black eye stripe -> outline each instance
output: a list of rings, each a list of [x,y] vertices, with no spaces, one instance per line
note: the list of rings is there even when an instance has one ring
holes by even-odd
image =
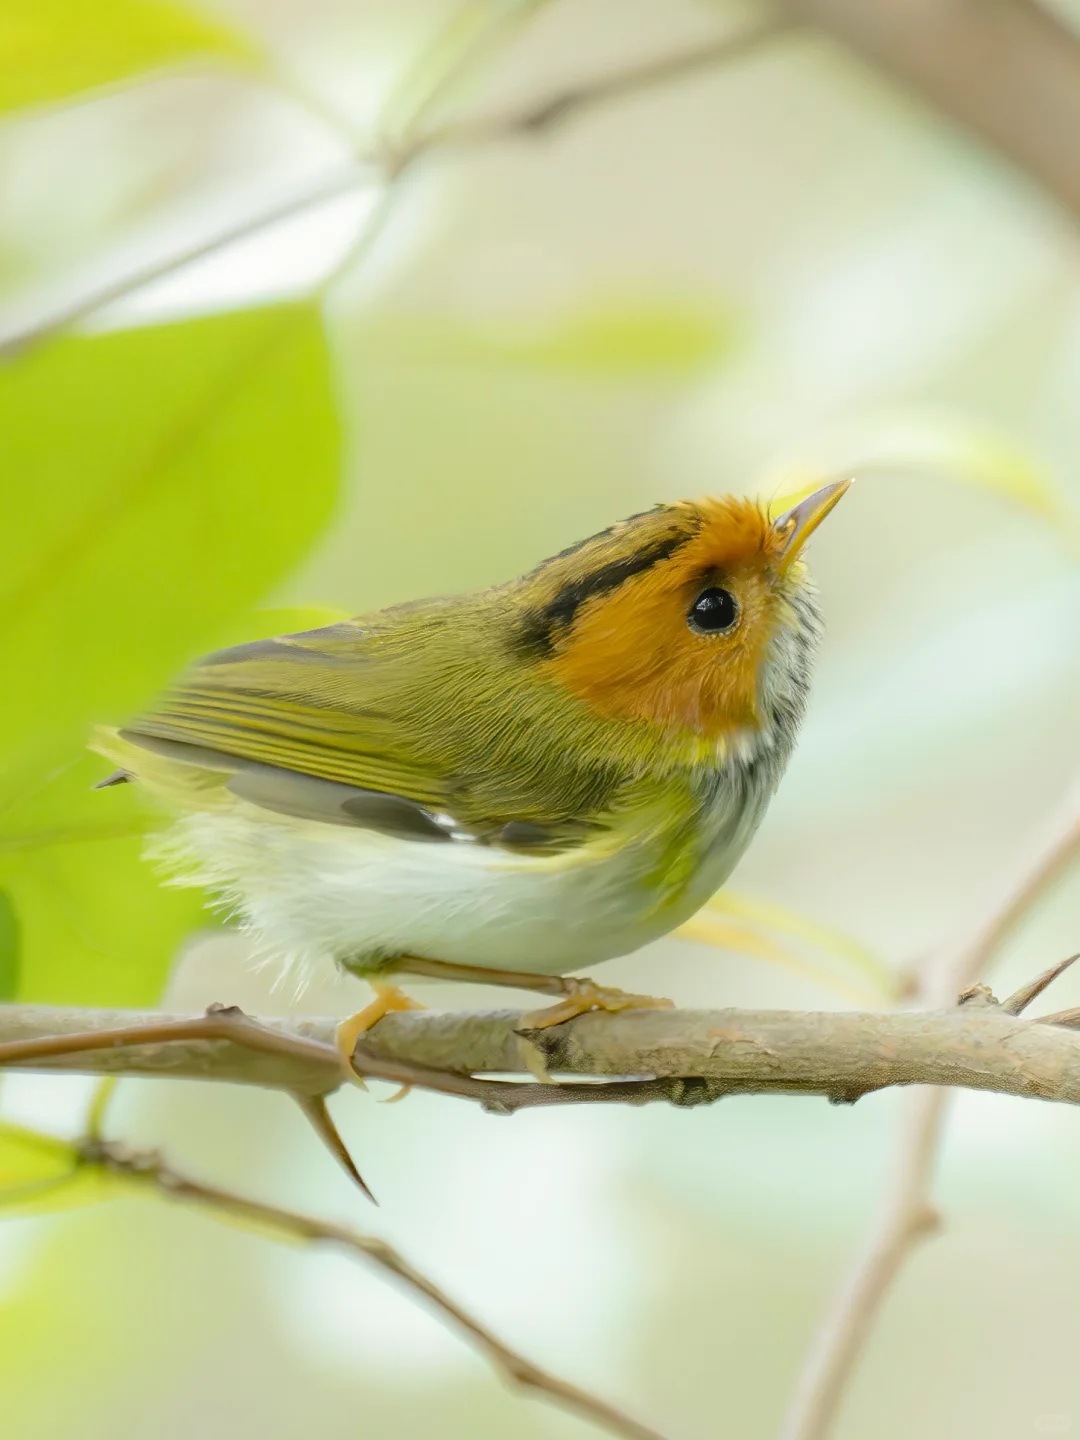
[[[612,592],[628,580],[672,556],[692,538],[691,533],[676,532],[651,543],[631,554],[609,562],[564,584],[542,608],[527,612],[517,638],[519,647],[526,653],[544,655],[552,653],[557,637],[571,626],[579,610],[589,599]]]
[[[721,587],[709,587],[698,595],[689,610],[687,620],[691,629],[701,634],[715,634],[731,629],[738,619],[738,604],[731,592]]]

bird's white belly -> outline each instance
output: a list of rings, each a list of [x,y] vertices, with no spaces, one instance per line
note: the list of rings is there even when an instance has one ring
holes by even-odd
[[[731,846],[731,855],[712,853],[688,893],[665,904],[651,875],[660,855],[661,839],[633,840],[606,853],[523,856],[471,843],[435,843],[398,839],[365,830],[247,816],[240,807],[226,814],[193,814],[181,820],[161,848],[184,881],[208,885],[242,915],[259,939],[260,951],[300,981],[315,967],[335,961],[360,972],[379,968],[380,961],[405,953],[450,962],[551,974],[580,968],[633,950],[681,923],[727,875],[743,845]]]

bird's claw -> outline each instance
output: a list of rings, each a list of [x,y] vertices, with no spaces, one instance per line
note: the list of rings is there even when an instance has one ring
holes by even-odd
[[[594,1010],[617,1012],[630,1009],[670,1008],[674,1004],[670,999],[629,993],[617,988],[600,986],[588,979],[569,979],[565,981],[567,988],[564,998],[552,1005],[530,1013],[523,1017],[521,1028],[528,1029],[548,1028]]]

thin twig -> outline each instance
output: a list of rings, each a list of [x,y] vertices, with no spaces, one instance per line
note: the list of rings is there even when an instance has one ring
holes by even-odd
[[[892,1189],[861,1254],[819,1328],[796,1384],[781,1432],[782,1440],[802,1440],[826,1435],[847,1381],[878,1313],[883,1296],[917,1242],[933,1233],[939,1222],[926,1200],[935,1160],[937,1115],[943,1091],[925,1088],[913,1096],[899,1144]]]
[[[497,1335],[408,1262],[397,1250],[380,1238],[364,1235],[346,1226],[290,1211],[231,1193],[184,1176],[152,1153],[134,1152],[113,1143],[87,1146],[86,1161],[104,1166],[107,1170],[147,1182],[163,1195],[208,1209],[211,1214],[276,1230],[309,1242],[335,1245],[381,1269],[465,1334],[508,1381],[558,1404],[625,1440],[665,1440],[661,1433],[638,1422],[615,1407],[566,1380],[548,1372],[505,1344]]]
[[[854,1367],[893,1281],[916,1241],[929,1232],[932,1209],[929,1198],[946,1109],[947,1091],[938,1088],[913,1095],[904,1125],[893,1181],[865,1247],[828,1310],[803,1365],[780,1432],[781,1440],[823,1440],[828,1434]],[[1020,866],[997,887],[966,936],[943,953],[926,973],[925,990],[931,1003],[946,1004],[978,979],[997,950],[1038,899],[1080,851],[1080,784],[1074,785],[1058,812],[1032,838]],[[1046,975],[1032,984],[1045,989]]]
[[[0,360],[17,358],[32,346],[89,318],[109,306],[172,274],[287,220],[308,212],[325,203],[379,181],[380,176],[361,162],[325,177],[299,192],[198,242],[151,262],[97,288],[23,327],[17,328],[0,338]]]
[[[397,172],[433,151],[474,149],[509,139],[535,137],[548,134],[559,125],[590,110],[667,83],[672,80],[737,59],[764,44],[791,32],[799,23],[793,16],[778,13],[769,15],[730,34],[569,86],[541,100],[470,120],[452,122],[420,135],[412,144],[402,148],[395,159]]]
[[[1059,806],[1034,830],[1023,853],[1025,857],[1016,871],[1002,879],[985,896],[978,919],[958,943],[945,946],[937,957],[932,957],[924,972],[922,995],[928,1004],[947,1004],[967,986],[981,978],[991,960],[1044,892],[1052,885],[1080,852],[1080,778],[1069,787]]]
[[[38,343],[82,321],[151,284],[254,235],[348,193],[377,183],[390,188],[422,159],[438,152],[464,152],[508,140],[535,136],[588,109],[710,66],[724,63],[793,28],[796,22],[786,16],[774,16],[719,39],[587,81],[545,100],[488,116],[447,124],[403,141],[399,146],[376,148],[347,168],[324,178],[305,190],[184,249],[109,282],[41,318],[0,337],[0,359],[16,357]],[[364,246],[370,225],[365,224],[357,239]],[[346,266],[337,265],[330,278],[335,280]]]

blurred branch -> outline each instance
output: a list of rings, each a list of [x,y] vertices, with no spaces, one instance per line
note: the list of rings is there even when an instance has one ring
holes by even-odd
[[[142,1181],[164,1196],[206,1208],[218,1218],[284,1234],[289,1238],[339,1247],[381,1269],[461,1331],[511,1383],[538,1393],[625,1440],[664,1440],[663,1436],[570,1382],[539,1367],[512,1349],[381,1238],[365,1235],[343,1225],[279,1208],[195,1181],[177,1172],[155,1153],[133,1151],[114,1143],[91,1140],[82,1148],[82,1163],[97,1165],[111,1173]]]
[[[381,174],[360,162],[336,172],[288,198],[209,237],[128,273],[95,289],[42,317],[0,337],[0,360],[18,358],[25,350],[89,318],[98,312],[160,280],[287,220],[308,212],[330,201],[379,181]]]
[[[701,70],[736,59],[792,28],[796,21],[785,15],[772,15],[736,32],[646,63],[619,70],[567,88],[543,100],[487,116],[442,125],[358,156],[353,164],[318,181],[294,195],[203,240],[109,282],[48,314],[0,337],[0,360],[19,356],[26,349],[93,316],[97,312],[190,265],[341,196],[378,184],[389,190],[422,160],[441,153],[473,151],[503,141],[540,136],[586,111]],[[337,265],[328,279],[333,282],[345,267]],[[365,244],[367,225],[358,237],[358,244]],[[380,220],[385,218],[385,205],[380,208]]]
[[[506,140],[544,135],[563,123],[593,109],[671,82],[693,73],[734,61],[765,43],[791,31],[798,24],[792,15],[771,14],[735,32],[658,58],[569,86],[541,100],[470,120],[452,122],[424,133],[397,153],[395,169],[399,171],[427,154],[452,149],[474,149]]]
[[[1080,145],[1080,38],[1072,28],[1030,0],[854,0],[784,0],[789,14],[830,34],[881,71],[927,101],[1026,174],[1076,218],[1080,217],[1080,168],[1075,161]]]
[[[929,1196],[946,1113],[947,1092],[940,1089],[914,1094],[903,1124],[892,1182],[864,1248],[825,1316],[805,1361],[780,1433],[782,1440],[821,1440],[828,1434],[859,1355],[892,1282],[915,1243],[929,1232],[935,1222]],[[966,933],[932,960],[924,970],[923,993],[931,1003],[944,1004],[959,992],[963,1003],[959,1014],[1019,1015],[1073,960],[1048,970],[997,1007],[985,989],[973,984],[1018,922],[1080,851],[1080,781],[1067,794],[1057,812],[1032,836],[1018,865],[1002,879],[980,907]],[[1063,1021],[1075,1026],[1076,1012],[1064,1012],[1041,1021],[1041,1033],[1061,1033],[1050,1028]],[[1005,1043],[1012,1061],[1018,1059],[1012,1043],[1002,1039],[1000,1059],[1005,1060]],[[1060,1080],[1072,1062],[1061,1056]]]
[[[588,111],[700,71],[734,61],[804,22],[823,30],[926,99],[1035,180],[1075,216],[1080,216],[1080,169],[1073,160],[1080,141],[1080,38],[1067,26],[1029,0],[974,4],[967,0],[872,0],[784,0],[783,7],[734,33],[569,86],[544,99],[485,116],[444,124],[357,157],[355,163],[257,214],[107,284],[0,338],[0,359],[11,357],[159,280],[273,226],[370,184],[392,186],[421,160],[446,152],[464,152],[509,140],[541,136]]]
[[[178,271],[263,231],[378,180],[380,174],[361,162],[343,169],[265,210],[178,251],[130,272],[91,291],[39,319],[0,337],[0,360],[17,358],[24,350],[91,317],[99,311]]]

